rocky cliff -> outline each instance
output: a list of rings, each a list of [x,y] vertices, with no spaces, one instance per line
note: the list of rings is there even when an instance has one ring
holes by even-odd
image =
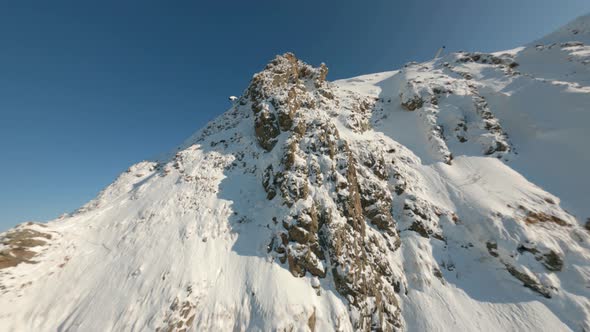
[[[445,330],[590,330],[590,234],[586,220],[590,214],[581,197],[588,197],[588,177],[579,166],[590,154],[576,142],[588,137],[587,125],[590,90],[584,83],[589,77],[587,16],[530,46],[499,53],[455,53],[424,63],[409,63],[401,70],[330,82],[326,65],[310,66],[289,53],[277,57],[256,75],[232,108],[191,137],[168,158],[135,164],[95,199],[77,211],[47,224],[27,223],[0,235],[0,323],[6,331],[45,330],[121,331],[134,330],[181,331],[221,330],[402,331]],[[581,186],[563,186],[576,180]]]

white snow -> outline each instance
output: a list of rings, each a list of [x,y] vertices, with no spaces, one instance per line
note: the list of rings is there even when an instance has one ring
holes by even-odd
[[[582,226],[590,216],[590,129],[590,16],[584,16],[554,33],[524,47],[491,54],[505,64],[462,61],[466,54],[450,54],[426,63],[410,64],[399,70],[335,81],[331,85],[336,100],[305,116],[330,119],[357,157],[373,151],[393,151],[387,169],[403,171],[404,179],[387,178],[387,187],[393,195],[393,213],[401,239],[401,248],[384,254],[400,284],[399,301],[406,331],[590,331],[590,235]],[[93,200],[74,213],[42,226],[25,226],[53,236],[46,246],[34,247],[36,264],[23,263],[0,271],[0,324],[2,331],[137,331],[165,329],[169,322],[180,322],[195,331],[228,331],[308,330],[308,319],[315,314],[315,331],[352,330],[349,307],[330,280],[307,275],[296,279],[267,249],[278,228],[272,217],[288,214],[287,207],[267,198],[261,184],[264,167],[282,157],[277,148],[267,154],[256,143],[251,109],[236,104],[227,112],[190,138],[170,158],[160,162],[142,162],[133,166]],[[445,239],[426,238],[409,229],[412,222],[407,207],[413,203],[425,208],[425,214],[435,212],[437,222],[426,225]],[[563,268],[557,272],[545,268],[533,251],[554,252],[564,258]],[[509,265],[535,280],[551,299],[523,286],[508,270]],[[378,101],[365,120],[351,110],[352,101],[363,97]],[[426,100],[425,105],[409,112],[400,105],[416,96]],[[331,164],[320,159],[311,161],[296,157],[293,165],[304,168],[313,161],[321,168]],[[525,221],[537,213],[552,216],[561,223]],[[314,200],[329,201],[334,192],[312,191]],[[351,129],[357,120],[371,124],[366,132]],[[486,152],[499,141],[510,143],[509,149]],[[394,194],[399,184],[406,186],[403,194]],[[485,128],[498,123],[502,131]],[[489,110],[491,119],[483,119],[482,112]],[[280,134],[278,147],[287,139]],[[519,64],[513,68],[508,66],[511,60]]]

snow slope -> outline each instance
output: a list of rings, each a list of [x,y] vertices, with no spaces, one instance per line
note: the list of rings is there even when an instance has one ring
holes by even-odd
[[[93,200],[74,213],[45,224],[27,223],[0,235],[0,325],[3,331],[200,331],[204,330],[295,331],[403,330],[408,331],[590,331],[590,231],[586,218],[590,218],[590,177],[585,173],[590,160],[590,71],[590,16],[584,16],[542,39],[518,49],[491,54],[455,53],[422,64],[410,63],[400,70],[326,82],[327,67],[312,68],[288,53],[273,60],[253,81],[231,109],[194,135],[167,158],[135,164]]]

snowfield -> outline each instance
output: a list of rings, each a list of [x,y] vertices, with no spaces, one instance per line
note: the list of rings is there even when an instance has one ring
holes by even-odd
[[[165,159],[134,164],[95,199],[73,213],[47,223],[25,223],[0,235],[0,326],[2,331],[522,331],[590,331],[590,33],[589,14],[528,45],[512,50],[493,53],[452,53],[425,63],[410,63],[399,70],[328,82],[327,67],[312,68],[289,53],[278,57],[252,79],[251,84],[228,111],[195,134]]]

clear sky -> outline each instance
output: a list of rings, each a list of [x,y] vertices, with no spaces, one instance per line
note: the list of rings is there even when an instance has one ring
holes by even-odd
[[[252,76],[277,54],[290,51],[311,64],[326,62],[330,69],[329,80],[396,69],[408,61],[428,60],[443,43],[450,50],[494,51],[513,48],[538,38],[590,10],[589,0],[473,0],[383,1],[379,0],[223,1],[14,1],[0,0],[0,231],[27,220],[48,220],[75,209],[88,201],[133,163],[153,157],[174,147],[228,107],[227,96],[241,94]]]

